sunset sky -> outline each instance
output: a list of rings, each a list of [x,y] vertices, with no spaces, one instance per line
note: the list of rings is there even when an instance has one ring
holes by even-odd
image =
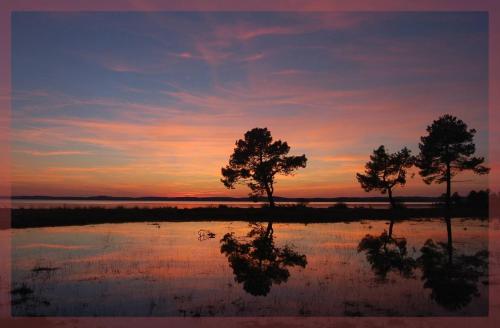
[[[226,164],[237,139],[253,127],[268,127],[275,138],[288,141],[293,155],[307,154],[308,165],[293,177],[279,178],[275,189],[278,196],[300,197],[377,196],[378,192],[364,193],[355,179],[355,172],[361,172],[373,149],[384,143],[392,152],[407,146],[417,154],[419,138],[433,120],[446,113],[456,115],[477,131],[476,140],[478,155],[487,156],[488,120],[488,22],[486,13],[472,12],[438,13],[279,13],[195,12],[135,13],[41,13],[17,12],[12,15],[12,195],[35,195],[192,196],[244,196],[249,193],[245,185],[228,191],[220,181],[220,168]],[[438,195],[444,191],[445,185],[426,186],[418,175],[403,189],[395,191],[395,195]],[[487,188],[487,178],[464,174],[457,176],[453,191],[467,192],[471,189]]]

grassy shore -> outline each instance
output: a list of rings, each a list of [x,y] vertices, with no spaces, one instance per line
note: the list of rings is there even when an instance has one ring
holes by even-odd
[[[127,208],[123,207],[107,208],[100,207],[68,208],[61,207],[55,208],[27,208],[13,209],[11,213],[11,228],[20,228],[80,225],[107,223],[117,223],[155,221],[175,222],[206,221],[266,221],[296,223],[343,222],[347,221],[388,219],[393,218],[398,220],[405,219],[419,219],[443,217],[446,211],[442,208],[411,208],[389,209],[357,208],[314,208],[303,206],[292,206],[272,208],[243,208],[221,206],[217,207],[205,207],[186,209],[179,209],[175,207],[147,208]],[[488,218],[488,212],[486,208],[461,207],[451,210],[451,218]]]

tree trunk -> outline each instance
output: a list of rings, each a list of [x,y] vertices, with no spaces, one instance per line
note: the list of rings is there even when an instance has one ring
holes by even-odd
[[[452,244],[452,234],[451,219],[449,215],[448,214],[445,218],[446,223],[447,227],[447,233],[448,241],[447,245],[448,251],[448,260],[449,264],[452,264],[453,242]]]
[[[446,182],[447,186],[446,193],[446,208],[449,210],[451,207],[451,172],[450,163],[447,163],[446,166]]]
[[[387,188],[387,189],[390,205],[392,209],[395,209],[395,202],[393,198],[392,192],[392,188],[391,187]],[[393,213],[391,213],[390,223],[389,227],[388,238],[389,241],[392,237],[392,234],[394,222],[394,218],[392,217]],[[385,244],[384,245],[385,247]]]
[[[267,226],[266,233],[266,237],[268,238],[272,236],[273,230],[272,223],[273,225],[272,221],[269,221]]]
[[[388,189],[388,194],[391,207],[392,208],[394,209],[395,208],[395,204],[392,194],[392,188],[388,188],[387,191]]]
[[[452,264],[452,257],[453,249],[452,238],[451,215],[450,210],[451,212],[451,170],[450,163],[446,163],[446,182],[447,186],[446,193],[446,214],[445,219],[447,227],[447,235],[448,241],[447,245],[448,251],[448,258],[449,264]]]
[[[276,207],[275,206],[275,204],[273,196],[271,191],[268,185],[267,184],[265,190],[266,188],[267,197],[269,202],[269,206],[272,208]]]
[[[388,238],[391,239],[392,237],[393,227],[394,223],[394,219],[392,218],[391,217],[389,228]]]

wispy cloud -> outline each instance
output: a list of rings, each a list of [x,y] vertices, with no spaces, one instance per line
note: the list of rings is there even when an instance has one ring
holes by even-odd
[[[179,53],[169,53],[169,55],[177,58],[186,59],[200,59],[201,57],[194,54],[190,52],[181,52]]]
[[[273,72],[271,73],[274,75],[282,75],[286,76],[293,75],[298,75],[302,74],[313,73],[304,70],[292,69],[284,69],[286,70],[281,70]]]
[[[58,244],[38,243],[30,243],[32,244],[28,244],[17,246],[17,248],[22,249],[30,249],[37,248],[35,249],[44,248],[49,249],[70,250],[77,250],[90,248],[89,246],[85,245],[68,245]]]
[[[254,54],[251,55],[247,56],[246,56],[241,59],[241,61],[246,62],[252,62],[260,60],[264,58],[266,56],[262,53],[258,53]]]
[[[41,157],[48,156],[55,156],[86,155],[90,154],[93,152],[85,151],[73,151],[69,150],[65,151],[48,151],[28,150],[15,150],[12,152],[25,154],[33,156],[43,156]]]

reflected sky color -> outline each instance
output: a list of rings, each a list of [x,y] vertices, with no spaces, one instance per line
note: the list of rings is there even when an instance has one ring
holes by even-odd
[[[394,315],[399,316],[437,315],[442,316],[471,316],[488,314],[488,288],[484,278],[477,282],[478,292],[465,307],[451,311],[431,300],[429,288],[424,288],[420,271],[416,269],[414,277],[405,278],[394,272],[388,273],[386,281],[381,281],[373,272],[363,253],[357,253],[357,245],[366,234],[379,234],[388,227],[385,221],[369,221],[352,223],[300,224],[273,224],[274,238],[277,247],[288,246],[307,257],[307,267],[290,267],[288,280],[279,284],[273,284],[267,296],[253,296],[245,291],[242,284],[236,281],[219,242],[225,233],[233,232],[236,238],[243,238],[251,230],[247,222],[143,223],[12,230],[12,289],[24,285],[34,291],[24,300],[18,294],[14,296],[13,315],[86,316],[166,316],[212,316],[308,315],[319,316],[369,315],[376,316]],[[446,227],[441,219],[427,221],[395,223],[394,235],[408,239],[408,255],[417,258],[427,238],[440,242],[446,241]],[[478,220],[456,221],[453,225],[455,247],[459,253],[471,254],[487,248],[488,224]],[[206,229],[216,233],[216,238],[198,241],[198,229]],[[53,268],[45,271],[36,268]]]
[[[248,191],[243,187],[228,192],[220,182],[220,169],[227,161],[236,140],[253,127],[268,127],[276,138],[288,141],[294,154],[307,154],[309,165],[295,176],[278,179],[277,195],[294,197],[366,195],[355,181],[355,173],[361,171],[372,150],[384,143],[392,152],[406,145],[416,153],[419,139],[432,120],[445,113],[455,114],[477,130],[478,154],[485,157],[487,151],[487,39],[487,15],[483,13],[264,13],[40,13],[18,12],[12,15],[12,194],[160,196],[244,196]],[[425,186],[417,176],[396,194],[441,195],[444,186]],[[458,176],[454,188],[460,192],[487,187],[487,177]]]

